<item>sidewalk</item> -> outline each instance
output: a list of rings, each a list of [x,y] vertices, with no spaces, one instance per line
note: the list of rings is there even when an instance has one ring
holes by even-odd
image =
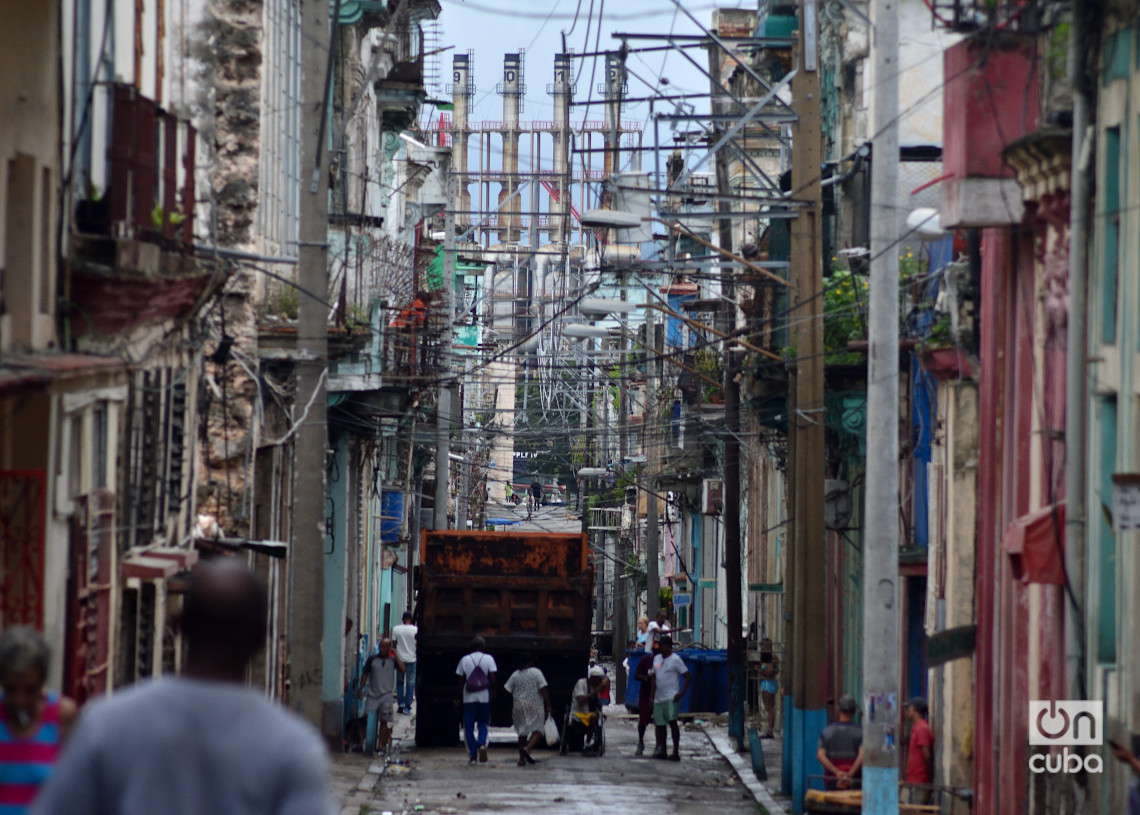
[[[414,744],[415,734],[415,706],[412,715],[397,714],[393,730],[393,747],[392,756],[375,758],[356,753],[333,753],[330,758],[330,784],[334,800],[342,815],[360,815],[372,796],[373,791],[380,780],[393,766],[400,766],[401,754],[405,748]]]
[[[779,794],[782,766],[782,742],[780,738],[761,740],[767,774],[767,781],[760,781],[753,772],[751,756],[746,743],[745,751],[740,753],[736,752],[735,743],[729,738],[727,727],[707,722],[701,728],[715,748],[731,765],[739,778],[752,794],[759,805],[771,815],[778,815],[791,812],[791,797]]]

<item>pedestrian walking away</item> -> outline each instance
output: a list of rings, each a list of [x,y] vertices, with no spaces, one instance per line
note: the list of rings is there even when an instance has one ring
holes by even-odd
[[[410,714],[415,695],[417,671],[416,639],[419,629],[413,622],[413,614],[409,611],[405,611],[402,616],[402,624],[393,627],[392,636],[396,650],[396,655],[402,663],[402,669],[398,669],[397,680],[397,709],[399,713]]]
[[[397,673],[402,670],[402,660],[393,652],[391,639],[384,637],[379,642],[379,650],[365,661],[357,694],[365,697],[365,709],[367,716],[365,750],[367,754],[390,755],[392,726],[394,716]]]
[[[0,708],[0,800],[4,814],[22,815],[28,811],[35,796],[50,776],[62,745],[76,716],[76,706],[72,700],[44,690],[50,656],[49,647],[41,635],[30,627],[17,626],[0,633],[0,686],[3,692]]]
[[[487,739],[490,714],[490,700],[495,697],[496,687],[497,666],[493,657],[485,652],[486,644],[482,636],[476,636],[471,643],[472,651],[461,658],[456,671],[458,677],[461,696],[457,702],[462,704],[465,737],[470,763],[487,762]]]
[[[680,761],[679,745],[680,733],[678,720],[679,702],[689,688],[692,677],[680,656],[672,652],[672,637],[664,633],[658,640],[658,652],[654,659],[650,675],[654,686],[654,700],[653,717],[656,733],[656,747],[653,757],[660,759],[670,758],[675,761]],[[673,751],[671,756],[666,754],[666,730],[667,726],[672,733]]]
[[[520,668],[511,674],[504,686],[504,690],[512,695],[513,700],[512,713],[512,721],[518,737],[519,766],[536,763],[531,753],[542,736],[543,726],[551,711],[547,680],[541,670],[534,666],[533,656],[525,652],[520,658]]]
[[[824,728],[818,741],[817,756],[825,771],[825,787],[830,790],[858,788],[864,755],[862,730],[859,724],[853,721],[857,708],[854,698],[843,694],[838,701],[838,720]]]
[[[934,738],[933,733],[927,721],[928,707],[925,699],[916,696],[906,703],[905,714],[910,727],[904,781],[909,784],[928,785],[933,784],[933,752]],[[928,787],[916,787],[907,789],[909,804],[926,805],[930,803],[933,791]]]
[[[203,815],[333,815],[336,811],[328,784],[327,751],[313,728],[245,683],[249,663],[265,642],[268,602],[264,585],[242,565],[228,561],[199,563],[193,571],[184,596],[180,623],[187,648],[182,676],[162,678],[124,690],[91,705],[82,715],[55,770],[32,809],[33,815]]]

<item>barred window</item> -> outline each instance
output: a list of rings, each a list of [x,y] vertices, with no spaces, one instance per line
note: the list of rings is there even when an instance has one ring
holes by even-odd
[[[258,230],[265,240],[267,251],[289,256],[297,256],[299,235],[301,74],[300,69],[301,45],[301,12],[298,0],[266,0],[264,8],[263,69],[261,108],[261,150],[259,166],[260,205],[258,211]]]

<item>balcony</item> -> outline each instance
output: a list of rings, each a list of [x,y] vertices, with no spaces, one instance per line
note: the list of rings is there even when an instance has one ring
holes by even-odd
[[[71,224],[72,239],[67,261],[70,309],[68,316],[73,337],[124,333],[148,321],[185,318],[201,301],[210,279],[193,257],[196,131],[189,122],[163,109],[129,84],[98,85],[92,114],[89,197],[77,202]]]
[[[942,186],[941,224],[943,228],[998,227],[1020,223],[1023,209],[1020,191],[1013,172],[1002,160],[1002,150],[1036,128],[1040,117],[1037,42],[1035,37],[1004,33],[991,36],[975,36],[958,42],[944,52],[943,129],[943,171],[946,179]]]
[[[109,121],[95,123],[96,137],[109,132],[105,166],[92,168],[91,177],[105,180],[105,188],[100,192],[93,181],[91,195],[76,206],[74,228],[81,235],[131,239],[158,244],[165,250],[189,251],[193,241],[196,131],[190,123],[159,107],[154,101],[143,96],[133,86],[117,83],[103,89],[103,109],[109,108]]]

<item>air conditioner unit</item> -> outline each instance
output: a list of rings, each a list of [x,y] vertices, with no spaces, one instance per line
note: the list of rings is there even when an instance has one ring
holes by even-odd
[[[722,479],[705,479],[702,483],[701,513],[707,515],[718,515],[722,513],[724,506],[724,485]]]

